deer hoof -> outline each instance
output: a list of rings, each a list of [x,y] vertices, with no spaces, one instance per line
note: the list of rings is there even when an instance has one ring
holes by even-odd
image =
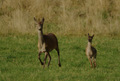
[[[57,64],[59,65],[60,68],[61,66],[61,64]]]
[[[90,67],[93,68],[93,66]]]
[[[44,65],[43,61],[42,63],[41,61],[41,65]]]
[[[96,66],[93,67],[96,68]]]

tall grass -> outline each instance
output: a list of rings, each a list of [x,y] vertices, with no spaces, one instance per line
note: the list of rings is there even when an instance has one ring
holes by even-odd
[[[40,18],[40,20],[43,16],[45,18],[44,31],[47,32],[51,32],[62,35],[83,35],[89,32],[92,33],[106,35],[120,35],[120,29],[119,25],[120,21],[120,5],[119,7],[120,1],[118,0],[74,0],[75,1],[71,0],[0,0],[0,35],[5,34],[5,35],[17,33],[26,34],[26,33],[33,34],[36,32],[36,27],[34,26],[34,22],[33,17]]]

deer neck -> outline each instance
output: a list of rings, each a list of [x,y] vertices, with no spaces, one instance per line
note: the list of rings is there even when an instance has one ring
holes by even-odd
[[[91,49],[92,45],[92,43],[88,41],[88,43],[87,47]]]
[[[43,33],[43,32],[38,30],[38,42],[40,46],[42,46],[44,42]]]

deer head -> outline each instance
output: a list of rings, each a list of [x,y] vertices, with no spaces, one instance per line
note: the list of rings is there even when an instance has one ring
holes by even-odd
[[[91,37],[88,32],[88,41],[91,42],[92,42],[92,40],[94,36],[94,33]]]
[[[36,19],[34,16],[34,19],[36,23],[35,23],[39,31],[42,31],[44,22],[44,18],[43,17],[41,21]]]

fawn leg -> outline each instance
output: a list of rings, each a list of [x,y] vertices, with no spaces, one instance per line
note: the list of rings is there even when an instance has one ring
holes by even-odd
[[[60,68],[61,66],[60,59],[60,55],[58,47],[56,50],[58,54],[58,64]]]
[[[42,52],[39,52],[38,56],[39,62],[40,60],[41,65],[43,65],[43,63],[40,58],[40,56]]]
[[[94,67],[95,69],[96,65],[96,59],[93,59]]]
[[[48,52],[45,52],[44,64],[43,69],[45,66],[46,61],[48,53]]]
[[[92,62],[90,58],[89,59],[91,65],[91,69],[93,67],[92,64]]]
[[[51,57],[49,53],[48,54],[49,58],[48,67],[49,67],[51,59]]]

